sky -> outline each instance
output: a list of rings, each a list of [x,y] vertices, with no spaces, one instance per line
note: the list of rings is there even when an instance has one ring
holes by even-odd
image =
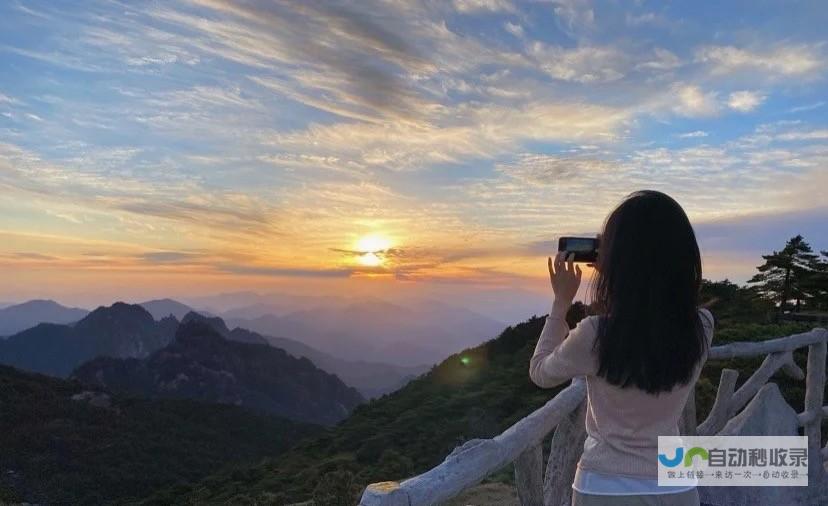
[[[828,6],[821,1],[670,2],[514,1],[506,0],[303,2],[255,1],[36,2],[10,0],[0,4],[0,278],[0,301],[49,296],[70,303],[249,290],[306,293],[440,293],[456,297],[545,291],[545,257],[554,252],[558,235],[597,233],[610,210],[628,193],[645,187],[668,192],[684,206],[699,235],[706,278],[746,281],[761,262],[760,254],[781,248],[789,237],[802,233],[816,249],[828,249],[828,44]]]

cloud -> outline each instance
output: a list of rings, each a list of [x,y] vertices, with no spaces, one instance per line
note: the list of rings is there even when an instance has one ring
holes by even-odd
[[[201,258],[204,256],[198,253],[171,251],[159,251],[155,252],[147,252],[138,256],[139,259],[145,262],[153,264],[172,264],[187,263]]]
[[[660,22],[660,19],[658,15],[652,12],[642,13],[643,14],[636,15],[629,13],[626,16],[625,20],[627,25],[632,26],[638,26],[647,24],[651,24]]]
[[[7,95],[0,93],[0,103],[15,104],[19,104],[20,102],[16,99]]]
[[[676,102],[672,110],[679,115],[690,117],[708,117],[718,115],[720,108],[716,92],[704,92],[699,86],[693,85],[679,85],[674,88]]]
[[[492,105],[459,106],[444,115],[435,116],[429,124],[411,124],[398,122],[393,124],[343,123],[331,125],[313,125],[303,131],[275,135],[270,139],[273,144],[287,150],[319,155],[333,155],[359,163],[394,170],[422,168],[434,163],[458,163],[463,160],[491,157],[510,150],[524,141],[584,141],[611,141],[618,135],[618,131],[629,118],[629,111],[580,103],[561,104],[531,103],[520,107],[507,107]]]
[[[159,9],[152,12],[152,16],[201,34],[191,42],[199,48],[253,67],[267,68],[273,65],[296,65],[301,71],[291,74],[296,78],[301,77],[307,89],[315,89],[307,84],[338,83],[339,94],[345,93],[377,111],[395,110],[398,114],[406,109],[414,94],[400,74],[407,72],[428,73],[433,67],[419,47],[400,35],[406,32],[387,22],[384,14],[358,4],[348,7],[325,3],[267,4],[263,3],[233,4],[203,0],[196,3],[225,17],[215,21],[167,9]]]
[[[748,91],[738,91],[730,93],[727,104],[732,109],[741,112],[749,112],[757,108],[764,101],[766,97],[758,92]]]
[[[824,207],[812,208],[771,214],[765,213],[749,213],[716,220],[705,221],[695,225],[703,246],[722,251],[732,251],[753,252],[757,263],[761,254],[781,249],[788,238],[801,234],[818,250],[828,248],[828,230],[824,226],[824,218],[828,213],[828,208]]]
[[[648,59],[645,61],[636,65],[636,69],[645,69],[659,71],[663,71],[672,70],[680,67],[683,63],[680,58],[670,51],[662,48],[655,48],[653,51],[653,57]]]
[[[804,45],[781,45],[762,51],[756,51],[730,46],[706,46],[696,51],[696,61],[709,64],[714,74],[727,74],[739,71],[752,71],[761,70],[773,75],[788,76],[801,76],[812,75],[822,71],[825,67],[825,59],[819,46],[802,44]]]
[[[38,253],[32,252],[16,252],[9,256],[10,258],[27,260],[48,261],[52,261],[57,260],[57,257],[50,255],[46,255]]]
[[[182,107],[190,110],[202,108],[248,109],[262,108],[262,104],[256,100],[245,96],[240,87],[225,88],[214,86],[195,86],[187,89],[176,90],[154,94],[147,98],[147,103],[154,107]]]
[[[334,278],[349,277],[355,272],[354,269],[345,268],[337,269],[307,269],[284,267],[254,266],[248,265],[243,265],[221,264],[216,267],[221,271],[234,274],[262,276],[287,277],[307,277]]]
[[[506,22],[504,25],[504,29],[511,34],[518,38],[524,38],[525,34],[524,28],[518,23]]]
[[[794,107],[788,110],[789,113],[793,113],[804,112],[814,110],[825,106],[828,102],[824,101],[820,101],[813,103]]]
[[[505,0],[454,0],[453,5],[458,12],[467,13],[484,11],[493,12],[508,12],[512,13],[516,12],[516,9],[512,2]]]
[[[571,34],[581,31],[589,30],[593,28],[595,24],[595,16],[593,8],[588,0],[553,0],[552,3],[554,5],[553,9],[559,26],[566,31]]]
[[[230,190],[212,191],[206,189],[200,184],[174,177],[166,180],[155,178],[149,180],[113,174],[108,166],[100,167],[101,161],[90,153],[88,157],[77,161],[79,165],[65,165],[45,160],[38,155],[15,145],[0,143],[0,186],[24,198],[50,203],[47,208],[82,205],[87,209],[154,217],[190,225],[199,228],[219,230],[231,236],[273,234],[277,211],[273,206],[245,193]],[[129,160],[132,155],[116,152],[114,160]],[[55,210],[51,214],[72,220],[72,215]]]
[[[555,79],[585,83],[614,81],[623,78],[628,57],[614,47],[595,47],[585,46],[569,49],[557,46],[552,46],[536,41],[529,46],[529,52],[536,60],[541,69]]]
[[[604,160],[587,158],[563,158],[554,156],[535,154],[524,154],[519,156],[515,162],[506,164],[500,164],[496,166],[497,170],[509,176],[531,184],[540,185],[553,185],[565,179],[576,178],[582,176],[593,176],[597,173],[606,172],[618,168],[616,164]]]
[[[683,133],[678,135],[679,138],[700,138],[707,137],[709,134],[705,131],[697,130],[695,131]]]
[[[828,129],[815,129],[811,130],[788,131],[778,134],[774,137],[778,140],[787,141],[800,141],[823,140],[828,140]]]

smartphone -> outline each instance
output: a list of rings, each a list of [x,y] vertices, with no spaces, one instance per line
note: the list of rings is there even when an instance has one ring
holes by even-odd
[[[558,244],[558,251],[565,251],[569,253],[574,253],[574,262],[580,262],[593,263],[597,261],[599,242],[597,237],[588,238],[582,237],[560,237]]]

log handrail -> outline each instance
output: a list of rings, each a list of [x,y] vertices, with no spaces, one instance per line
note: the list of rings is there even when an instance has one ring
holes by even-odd
[[[434,504],[451,498],[467,488],[476,484],[505,465],[515,461],[524,451],[537,444],[567,415],[577,407],[587,394],[584,378],[577,378],[543,406],[519,421],[494,438],[470,440],[454,450],[441,464],[422,474],[401,482],[395,487],[392,482],[368,485],[362,497],[361,505],[366,506],[397,504],[409,506]],[[396,496],[390,502],[386,496]]]
[[[826,330],[821,328],[815,328],[810,331],[779,338],[761,341],[747,341],[730,343],[725,345],[715,346],[710,349],[709,360],[729,359],[734,358],[755,356],[778,352],[791,351],[824,341],[826,340]]]
[[[520,497],[539,497],[537,461],[540,443],[557,425],[569,417],[581,404],[586,394],[585,378],[577,378],[543,406],[519,421],[494,438],[471,440],[456,448],[442,463],[420,475],[399,482],[385,482],[368,485],[362,496],[360,506],[426,506],[442,502],[479,483],[485,478],[505,465],[513,462],[522,469],[516,471],[519,486],[532,488],[520,491]],[[730,369],[723,370],[715,402],[709,417],[696,428],[698,435],[714,434],[755,395],[758,390],[779,370],[794,378],[806,381],[805,410],[797,417],[809,438],[809,482],[814,479],[815,491],[826,478],[822,460],[828,459],[828,443],[823,449],[820,434],[822,418],[828,418],[828,406],[824,406],[825,365],[828,330],[816,328],[811,331],[759,342],[736,342],[711,348],[707,359],[715,360],[766,355],[765,361],[738,390],[734,391],[738,373]],[[805,347],[809,348],[806,372],[802,371],[793,361],[793,351]],[[692,423],[696,411],[688,409],[683,423]],[[548,487],[549,473],[542,473],[546,478]]]

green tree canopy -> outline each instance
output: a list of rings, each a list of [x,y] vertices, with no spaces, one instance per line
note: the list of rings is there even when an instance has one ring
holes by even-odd
[[[828,310],[828,251],[821,251],[821,257],[814,259],[810,266],[810,271],[807,277],[803,280],[802,289],[809,301],[809,306],[814,309],[821,310]]]
[[[813,252],[810,246],[800,234],[789,240],[783,249],[763,256],[765,263],[757,267],[759,272],[750,279],[748,283],[755,285],[761,294],[777,302],[777,314],[784,312],[789,301],[795,300],[798,310],[802,301],[808,298],[812,275],[819,262],[819,256]]]

